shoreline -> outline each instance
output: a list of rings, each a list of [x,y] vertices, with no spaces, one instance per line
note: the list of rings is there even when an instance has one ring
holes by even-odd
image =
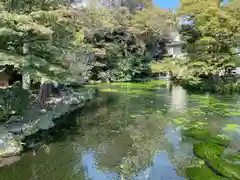
[[[24,140],[29,136],[33,135],[42,130],[48,130],[55,127],[57,123],[56,119],[58,119],[62,116],[69,114],[76,110],[84,107],[88,101],[92,100],[96,94],[96,90],[92,88],[86,89],[80,89],[80,92],[74,92],[69,95],[58,98],[52,98],[48,103],[48,109],[47,107],[44,112],[39,110],[33,113],[31,109],[26,111],[26,113],[22,116],[12,116],[9,121],[0,124],[0,158],[5,159],[3,158],[8,158],[19,155],[24,149],[23,144],[24,146]]]

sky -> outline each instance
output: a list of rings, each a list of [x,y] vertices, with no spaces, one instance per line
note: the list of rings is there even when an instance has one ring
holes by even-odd
[[[162,8],[177,8],[179,5],[179,0],[153,0],[153,3],[157,5]]]

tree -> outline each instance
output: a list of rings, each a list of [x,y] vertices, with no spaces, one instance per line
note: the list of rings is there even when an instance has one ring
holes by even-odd
[[[78,22],[84,32],[84,39],[83,44],[89,47],[88,51],[94,52],[95,57],[91,63],[92,68],[91,70],[93,79],[102,79],[114,81],[130,81],[138,77],[141,77],[147,71],[149,62],[152,59],[154,52],[149,53],[152,55],[148,56],[146,52],[156,48],[150,45],[154,39],[162,39],[160,38],[166,31],[167,27],[160,27],[157,23],[161,17],[163,24],[166,19],[170,19],[171,13],[154,8],[158,13],[156,17],[154,13],[150,13],[153,9],[147,9],[141,13],[141,11],[132,12],[127,7],[107,8],[103,6],[96,8],[93,4],[86,7],[81,9],[80,8],[79,13],[82,18],[78,20]],[[153,15],[154,20],[145,28],[149,17]],[[143,39],[142,38],[145,34],[150,34]]]
[[[27,0],[21,1],[10,0],[8,1],[2,1],[2,10],[0,24],[2,25],[1,48],[3,51],[2,64],[13,64],[20,70],[27,81],[24,81],[27,87],[30,83],[30,79],[37,81],[41,81],[43,85],[49,82],[66,82],[67,77],[74,79],[84,76],[92,76],[98,70],[97,74],[101,76],[108,76],[107,79],[116,80],[124,79],[128,81],[140,76],[145,73],[148,68],[149,61],[152,57],[153,51],[149,57],[146,52],[157,48],[154,46],[150,44],[157,44],[154,39],[160,39],[166,32],[171,22],[164,22],[171,19],[171,13],[154,7],[146,1],[134,1],[137,4],[141,3],[145,5],[143,11],[133,10],[129,7],[122,7],[128,5],[123,3],[133,3],[133,1],[123,1],[120,8],[107,8],[103,6],[98,7],[90,3],[90,5],[85,7],[75,8],[71,6],[72,1],[68,0],[36,1],[31,1],[29,4]],[[159,18],[167,27],[167,28],[159,26]],[[83,68],[73,68],[73,64]],[[152,21],[147,20],[151,15]],[[40,92],[40,97],[44,93]],[[41,91],[45,89],[41,88]]]
[[[57,82],[61,81],[71,74],[69,71],[69,63],[66,63],[64,58],[66,53],[64,52],[70,49],[70,45],[74,39],[77,29],[75,24],[74,11],[72,8],[68,8],[70,2],[65,0],[45,1],[34,1],[30,4],[24,1],[3,1],[2,6],[6,11],[2,11],[0,15],[1,16],[0,25],[1,23],[0,45],[2,56],[1,65],[10,64],[18,68],[29,81],[29,74],[34,81],[41,81],[43,85],[46,82]],[[42,103],[43,103],[46,97],[40,98]],[[41,97],[42,92],[38,95]]]
[[[230,7],[234,2],[236,7],[239,7],[236,2],[237,1],[224,5],[226,4],[221,5],[219,0],[214,1],[206,0],[197,0],[193,1],[185,0],[181,0],[181,6],[178,11],[178,15],[183,17],[192,23],[191,24],[183,25],[181,29],[183,37],[186,42],[186,47],[188,54],[189,59],[184,65],[188,72],[190,77],[194,77],[199,78],[202,80],[210,79],[214,84],[218,84],[220,80],[219,75],[220,72],[224,71],[226,76],[233,68],[237,67],[236,61],[237,57],[235,48],[237,47],[238,41],[238,33],[240,28],[238,18],[235,13],[237,13],[237,8],[234,10]]]

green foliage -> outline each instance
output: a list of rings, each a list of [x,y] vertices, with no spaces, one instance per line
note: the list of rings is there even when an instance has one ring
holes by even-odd
[[[207,167],[203,165],[199,167],[189,167],[186,169],[186,173],[188,177],[192,180],[200,180],[204,179],[213,180],[224,180],[224,178],[220,177],[215,174]]]
[[[218,145],[227,147],[229,144],[229,139],[228,139],[225,137],[215,136],[208,132],[210,131],[199,128],[188,128],[188,129],[184,131],[184,135],[188,137],[192,137],[193,139],[198,140],[205,141],[205,142],[218,144]]]
[[[239,164],[235,164],[222,159],[216,158],[208,162],[208,165],[212,168],[218,173],[225,177],[227,177],[233,179],[240,179],[240,166]]]
[[[91,43],[95,52],[95,57],[96,55],[95,61],[92,62],[92,78],[105,80],[116,81],[131,81],[136,78],[144,76],[148,75],[149,71],[149,65],[150,59],[142,54],[144,50],[141,47],[137,42],[136,38],[134,38],[133,34],[129,33],[123,29],[116,29],[113,31],[99,31],[95,33],[91,39],[87,37],[85,41],[90,44]]]
[[[53,35],[54,35],[52,29],[46,26],[40,24],[36,22],[36,20],[29,15],[25,15],[6,12],[0,13],[1,19],[0,23],[3,28],[2,28],[0,36],[1,41],[0,46],[2,52],[1,61],[0,60],[1,65],[10,64],[20,68],[23,72],[29,72],[35,80],[42,78],[57,80],[60,76],[59,75],[67,71],[63,69],[62,61],[60,61],[61,55],[60,49],[52,43]]]
[[[130,7],[107,8],[102,5],[99,9],[91,5],[78,11],[78,12],[83,17],[77,21],[84,35],[78,40],[74,41],[75,46],[77,44],[83,47],[88,47],[86,51],[95,55],[89,62],[84,62],[90,67],[88,70],[90,77],[94,80],[100,79],[106,81],[132,81],[133,79],[145,76],[149,74],[149,63],[155,53],[156,47],[159,42],[166,34],[167,30],[171,28],[172,22],[168,21],[172,18],[171,13],[155,7],[147,5],[144,11],[136,11],[132,12]],[[159,25],[160,17],[163,24],[164,22],[166,26]],[[152,16],[151,23],[149,23],[149,16]]]
[[[36,81],[51,81],[64,82],[69,80],[80,79],[84,77],[114,81],[131,81],[136,78],[148,75],[150,60],[155,52],[156,46],[163,37],[173,25],[173,20],[171,12],[165,11],[159,8],[155,7],[150,3],[144,1],[140,1],[146,5],[143,11],[132,11],[134,4],[141,2],[126,2],[126,7],[110,8],[106,8],[105,6],[97,7],[90,3],[90,5],[82,8],[74,8],[70,6],[72,0],[30,1],[25,0],[21,1],[12,0],[8,1],[2,1],[1,6],[2,10],[0,14],[0,52],[2,55],[0,61],[0,65],[11,64],[18,68],[22,72],[30,74],[32,79]],[[149,50],[150,56],[146,55]],[[152,17],[150,22],[149,20],[150,15]]]
[[[178,72],[175,76],[178,80],[182,80],[183,84],[190,86],[194,86],[200,89],[206,89],[209,85],[209,89],[213,89],[219,91],[221,87],[220,83],[226,83],[231,76],[231,70],[239,65],[239,57],[236,53],[236,49],[239,43],[239,31],[240,27],[239,20],[239,2],[233,1],[226,4],[220,5],[220,1],[201,0],[194,0],[194,2],[190,0],[182,0],[181,5],[177,13],[180,16],[191,22],[191,24],[185,24],[180,27],[180,32],[185,43],[187,54],[187,59],[175,61],[175,66],[169,69],[174,69],[177,65],[179,69],[184,69],[184,75]],[[219,76],[220,72],[224,72],[223,76]],[[236,80],[232,79],[231,83],[235,83]]]
[[[0,120],[5,120],[9,118],[12,114],[22,115],[25,110],[29,107],[31,100],[30,95],[28,91],[22,89],[21,87],[13,86],[13,87],[5,89],[0,89],[0,96],[1,94],[0,103],[0,111],[1,117],[0,115]]]

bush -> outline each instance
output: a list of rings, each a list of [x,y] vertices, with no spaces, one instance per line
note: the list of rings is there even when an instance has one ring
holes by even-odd
[[[29,107],[30,103],[30,95],[28,91],[21,88],[22,87],[13,86],[13,87],[5,89],[0,89],[0,120],[7,120],[10,116],[14,114],[21,115],[23,114],[25,110]]]
[[[150,62],[146,57],[142,56],[138,57],[131,56],[129,57],[124,58],[120,61],[119,61],[111,71],[111,81],[132,81],[137,78],[140,78],[148,76],[150,73],[149,62]]]

